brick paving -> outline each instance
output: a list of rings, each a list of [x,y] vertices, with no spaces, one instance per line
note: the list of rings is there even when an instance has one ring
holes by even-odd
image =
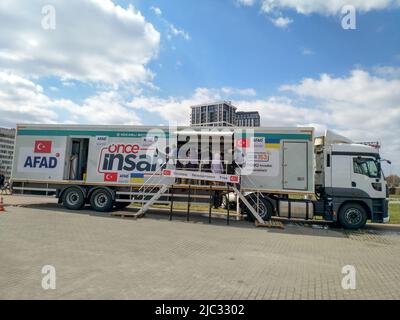
[[[205,219],[199,217],[188,223],[178,218],[170,222],[166,216],[151,214],[140,220],[113,218],[86,210],[78,212],[69,212],[54,204],[24,207],[7,207],[7,212],[0,215],[0,299],[172,299],[400,299],[400,233],[368,230],[353,232],[330,229],[317,229],[296,225],[287,225],[285,230],[259,229],[244,221],[232,221],[230,226],[226,226],[223,221],[208,225]],[[341,271],[344,265],[355,265],[357,290],[342,290],[341,283],[343,275]],[[43,290],[41,286],[42,277],[41,270],[44,265],[53,265],[56,269],[56,290]]]

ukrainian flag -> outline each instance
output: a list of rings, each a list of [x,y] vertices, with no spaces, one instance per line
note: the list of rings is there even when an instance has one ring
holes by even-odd
[[[130,182],[133,183],[144,183],[144,173],[131,173],[130,176]]]
[[[275,149],[279,149],[280,147],[280,143],[266,143],[265,146],[266,149],[272,149],[270,148]]]
[[[268,149],[279,149],[280,147],[280,139],[268,139],[266,138],[265,144],[265,148]]]

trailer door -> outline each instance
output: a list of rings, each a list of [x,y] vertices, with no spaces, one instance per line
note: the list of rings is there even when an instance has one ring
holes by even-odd
[[[283,189],[298,190],[307,190],[308,180],[307,182],[308,172],[308,161],[307,142],[303,141],[297,142],[283,142]]]

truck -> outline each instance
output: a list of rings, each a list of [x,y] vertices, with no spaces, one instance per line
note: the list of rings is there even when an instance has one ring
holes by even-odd
[[[192,127],[75,125],[21,124],[17,126],[12,174],[12,189],[14,194],[53,196],[69,210],[79,210],[89,204],[95,211],[108,212],[114,208],[122,209],[133,203],[139,203],[137,215],[142,215],[153,205],[159,203],[168,205],[178,201],[219,204],[225,198],[225,205],[229,208],[232,202],[236,202],[236,215],[263,223],[275,216],[290,220],[313,221],[318,217],[328,223],[336,223],[351,229],[362,228],[368,220],[383,223],[389,222],[387,185],[381,167],[381,160],[378,148],[358,143],[329,131],[323,137],[314,137],[314,129],[310,127],[281,128],[277,127],[244,128],[236,127]]]

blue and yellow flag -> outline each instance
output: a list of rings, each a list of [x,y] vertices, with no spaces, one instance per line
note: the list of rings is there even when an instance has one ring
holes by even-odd
[[[144,173],[131,173],[130,176],[130,182],[133,183],[144,183]]]

